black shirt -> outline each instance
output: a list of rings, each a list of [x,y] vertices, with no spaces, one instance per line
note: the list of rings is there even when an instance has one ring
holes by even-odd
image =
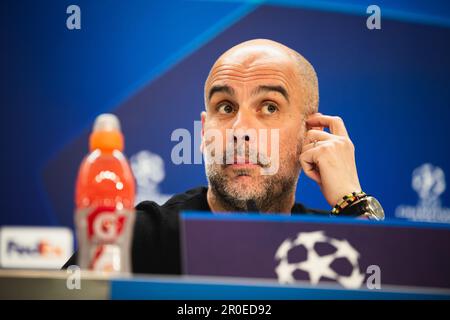
[[[161,206],[153,201],[143,201],[136,206],[136,219],[134,227],[131,259],[132,257],[132,269],[134,273],[171,274],[181,274],[181,260],[179,226],[179,213],[182,211],[202,211],[206,214],[211,214],[211,210],[208,204],[206,195],[208,189],[205,187],[199,187],[174,196]],[[295,214],[308,213],[328,213],[320,210],[306,209],[301,203],[295,203],[292,208],[291,212]],[[63,267],[64,268],[76,264],[76,252]]]

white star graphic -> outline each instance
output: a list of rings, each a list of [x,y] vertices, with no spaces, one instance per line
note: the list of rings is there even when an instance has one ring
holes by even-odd
[[[339,277],[337,280],[340,284],[346,288],[360,288],[365,278],[364,274],[360,274],[359,268],[355,268],[350,276],[346,277]]]
[[[287,257],[288,252],[291,248],[292,247],[292,243],[290,239],[286,239],[280,246],[277,251],[275,255],[275,258],[278,259],[282,259],[283,257]]]
[[[306,272],[308,272],[311,284],[317,284],[322,277],[326,277],[328,278],[335,279],[337,275],[330,267],[331,262],[335,259],[334,255],[319,256],[314,250],[308,252],[307,260],[298,264],[298,268]]]
[[[335,257],[337,258],[344,257],[348,259],[352,265],[353,266],[357,265],[359,254],[350,244],[346,239],[342,240],[332,239],[331,238],[330,243],[335,246],[337,250],[335,253]]]
[[[315,243],[317,242],[326,241],[327,239],[328,238],[324,235],[323,231],[317,231],[315,232],[300,232],[294,242],[295,245],[303,245],[307,250],[313,249]]]
[[[289,264],[286,260],[282,259],[276,268],[275,271],[278,277],[278,281],[281,283],[285,284],[290,283],[294,283],[295,281],[293,274],[296,268],[296,264]]]

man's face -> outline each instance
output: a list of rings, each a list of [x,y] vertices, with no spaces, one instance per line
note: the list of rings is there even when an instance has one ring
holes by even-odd
[[[220,131],[223,138],[221,145],[224,156],[234,151],[233,163],[211,163],[206,159],[206,172],[211,188],[234,207],[239,208],[248,200],[253,199],[259,207],[266,205],[263,201],[271,201],[295,188],[300,169],[299,158],[303,137],[305,133],[304,118],[304,106],[294,59],[282,53],[275,52],[253,51],[248,52],[241,50],[218,60],[212,69],[205,85],[206,112],[202,113],[203,135],[203,149],[207,149],[210,142],[205,133],[212,129]],[[254,146],[241,135],[252,130],[260,137],[260,132],[266,130],[268,139],[265,143],[265,152],[261,147],[264,140],[257,138],[256,145],[260,154],[257,160],[268,159],[271,166],[279,169],[271,174],[262,174],[261,161],[252,162],[247,151],[254,152],[249,145]],[[271,133],[279,129],[279,145],[271,141]],[[230,132],[236,136],[230,139]],[[217,148],[216,142],[213,148]]]

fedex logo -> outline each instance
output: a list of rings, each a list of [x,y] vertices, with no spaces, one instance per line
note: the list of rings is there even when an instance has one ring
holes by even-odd
[[[53,245],[46,240],[41,240],[34,245],[22,244],[14,240],[9,240],[7,243],[7,254],[13,254],[15,253],[21,255],[37,255],[45,257],[52,256],[62,256],[62,248],[56,245]]]
[[[41,269],[60,269],[63,264],[68,260],[73,251],[73,235],[70,229],[58,227],[0,227],[0,268],[18,268]]]

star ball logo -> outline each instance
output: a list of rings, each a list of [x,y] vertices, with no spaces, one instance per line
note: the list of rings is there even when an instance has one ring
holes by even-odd
[[[275,260],[279,261],[275,269],[279,282],[283,284],[292,284],[297,282],[295,273],[299,271],[307,274],[312,285],[317,285],[321,280],[326,279],[334,281],[346,288],[351,289],[356,289],[361,287],[367,274],[360,271],[359,261],[360,253],[345,239],[338,239],[327,236],[323,231],[315,231],[313,232],[300,232],[295,239],[288,238],[281,243],[275,254]],[[370,289],[381,289],[381,276],[380,269],[377,265],[372,265],[367,268],[367,272],[372,274],[367,281],[367,287]],[[333,265],[340,260],[344,261],[351,270],[348,275],[339,271]],[[294,259],[292,253],[296,250],[302,250],[307,252],[301,259]]]
[[[443,207],[441,203],[441,196],[444,192],[446,188],[445,175],[444,171],[439,167],[428,163],[426,163],[413,170],[411,183],[412,189],[418,194],[418,202],[416,206],[402,205],[398,206],[395,213],[396,217],[409,219],[415,221],[422,221],[446,223],[450,223],[450,208]]]

